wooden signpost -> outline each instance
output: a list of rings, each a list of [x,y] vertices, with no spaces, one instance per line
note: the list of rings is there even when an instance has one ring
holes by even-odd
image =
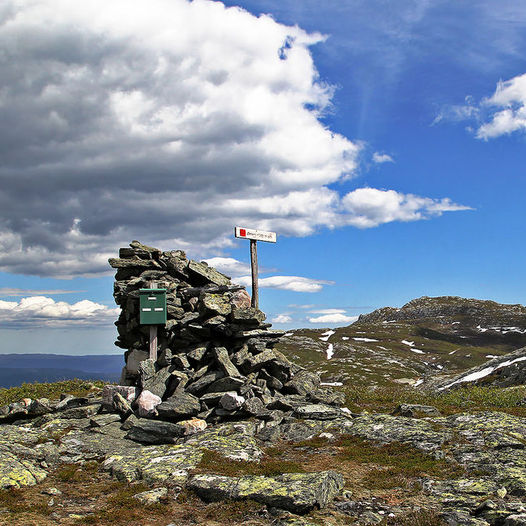
[[[277,237],[276,232],[270,232],[262,231],[240,227],[235,227],[235,238],[250,239],[251,272],[252,270],[252,289],[251,306],[254,308],[259,308],[258,273],[257,250],[257,241],[262,241],[276,243]]]

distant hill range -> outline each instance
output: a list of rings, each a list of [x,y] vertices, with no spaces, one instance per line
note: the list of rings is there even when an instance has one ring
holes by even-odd
[[[519,305],[507,305],[489,301],[448,296],[444,297],[423,297],[411,301],[401,308],[385,307],[359,317],[357,321],[349,326],[335,329],[302,329],[290,331],[278,346],[289,358],[320,373],[323,381],[362,385],[385,385],[392,382],[413,385],[422,383],[433,377],[446,380],[467,370],[526,346],[526,307]]]
[[[336,382],[351,385],[386,385],[392,383],[415,385],[426,384],[447,385],[447,380],[488,362],[526,346],[526,307],[521,305],[507,305],[489,301],[448,296],[444,297],[423,297],[411,301],[401,308],[385,307],[359,317],[357,321],[349,326],[333,329],[305,329],[291,330],[276,347],[295,362],[320,374],[324,382]],[[103,355],[69,356],[46,354],[0,354],[0,387],[16,386],[24,382],[42,382],[76,378],[83,379],[96,379],[115,382],[119,380],[124,361],[123,355]],[[497,373],[503,369],[492,364]],[[521,360],[516,363],[522,367],[525,363]]]
[[[10,387],[19,385],[25,382],[49,382],[76,378],[81,379],[95,379],[112,382],[118,381],[124,362],[123,355],[88,355],[80,356],[45,354],[1,354],[0,359],[0,387]]]

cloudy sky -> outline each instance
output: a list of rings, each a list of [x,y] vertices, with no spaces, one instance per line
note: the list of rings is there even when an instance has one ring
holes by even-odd
[[[115,308],[108,259],[133,239],[165,249],[185,249],[191,258],[207,260],[248,286],[248,243],[232,238],[234,225],[277,231],[277,245],[260,243],[261,305],[277,328],[347,325],[359,314],[385,305],[398,306],[419,295],[457,295],[524,304],[524,227],[526,98],[526,6],[513,0],[458,2],[451,0],[249,0],[231,1],[193,0],[3,0],[0,13],[0,352],[113,353]]]

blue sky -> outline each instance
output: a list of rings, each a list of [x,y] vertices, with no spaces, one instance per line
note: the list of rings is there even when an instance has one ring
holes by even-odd
[[[524,304],[524,227],[526,96],[526,7],[516,2],[397,1],[261,0],[234,2],[167,0],[134,3],[131,10],[123,0],[79,4],[60,0],[29,0],[22,4],[9,0],[0,10],[0,40],[6,53],[0,58],[1,166],[0,175],[0,352],[120,353],[113,345],[116,312],[112,297],[112,274],[105,261],[133,238],[166,249],[184,248],[195,259],[207,259],[246,284],[249,244],[231,236],[234,225],[277,231],[278,244],[259,244],[262,285],[259,302],[276,328],[342,326],[359,314],[386,305],[397,306],[422,295],[455,295]]]

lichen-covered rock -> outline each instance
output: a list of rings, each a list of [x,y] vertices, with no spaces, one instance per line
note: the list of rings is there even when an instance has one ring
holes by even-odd
[[[354,435],[367,439],[377,441],[382,443],[399,442],[408,444],[416,448],[426,452],[435,452],[440,453],[441,448],[444,443],[452,438],[453,435],[451,431],[433,422],[426,420],[403,417],[398,417],[382,414],[368,414],[361,415],[349,421],[349,428],[348,433]]]
[[[504,522],[504,526],[526,526],[526,513],[520,513],[522,514],[517,514],[511,515],[507,517],[506,518]]]
[[[185,434],[185,427],[175,423],[156,420],[140,419],[136,424],[131,427],[126,436],[128,439],[145,444],[171,444],[176,443],[177,439]]]
[[[440,416],[440,412],[435,407],[426,405],[414,404],[399,404],[395,409],[391,415],[397,416],[414,417],[420,417],[424,416],[428,417],[435,416]]]
[[[312,404],[300,406],[295,408],[294,412],[294,416],[299,418],[319,420],[330,420],[340,418],[344,415],[340,409],[330,406],[322,404]]]
[[[104,469],[120,481],[131,482],[141,480],[148,484],[164,483],[176,486],[184,485],[188,477],[188,473],[198,465],[203,453],[199,448],[182,445],[162,445],[142,447],[139,454],[125,451],[108,456],[103,464]]]
[[[20,488],[26,486],[31,486],[43,481],[47,476],[47,472],[41,468],[35,463],[30,461],[21,459],[9,452],[3,451],[0,456],[0,489],[15,488]]]
[[[142,504],[146,506],[159,503],[162,499],[167,497],[168,493],[168,488],[160,487],[133,495],[133,498],[137,500]]]
[[[210,315],[214,315],[226,316],[230,314],[232,309],[232,306],[228,298],[220,294],[204,293],[200,298],[202,310]]]
[[[306,370],[303,370],[294,375],[294,376],[289,382],[284,385],[285,389],[289,392],[295,394],[305,395],[309,393],[314,392],[319,387],[320,381],[319,376]]]
[[[189,479],[187,486],[205,500],[209,501],[250,499],[274,507],[285,509],[297,513],[305,513],[315,508],[324,508],[330,503],[343,487],[344,480],[342,475],[333,471],[326,471],[318,473],[288,473],[272,477],[256,476],[229,477],[214,475],[195,475]]]
[[[184,443],[198,448],[216,451],[226,458],[233,460],[239,460],[256,462],[262,457],[263,453],[254,437],[256,430],[256,425],[251,422],[244,422],[232,424],[228,423],[220,424],[184,439]]]
[[[156,409],[160,417],[161,418],[169,420],[180,420],[187,417],[195,416],[200,412],[201,406],[198,398],[188,393],[181,392],[175,394],[157,406]]]
[[[194,275],[201,279],[203,283],[212,283],[216,285],[228,285],[230,282],[230,278],[213,268],[208,266],[205,262],[198,262],[190,260],[187,267],[191,275]]]

